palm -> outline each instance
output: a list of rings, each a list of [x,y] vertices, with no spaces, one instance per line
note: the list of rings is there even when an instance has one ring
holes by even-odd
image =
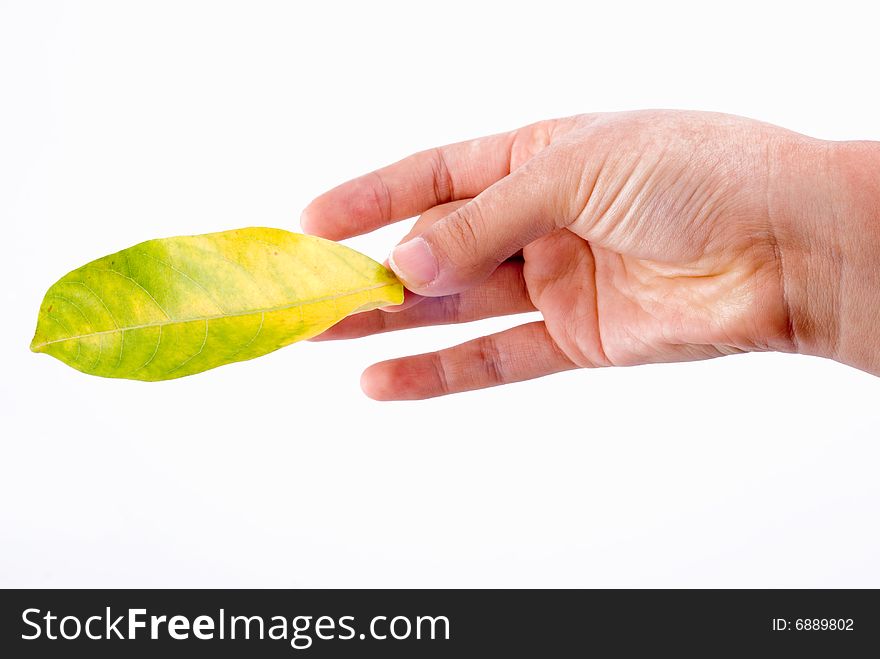
[[[673,264],[634,258],[594,245],[565,229],[528,245],[524,250],[524,277],[530,298],[544,317],[549,332],[561,349],[579,366],[622,365],[702,359],[768,347],[759,344],[760,337],[785,334],[785,321],[783,313],[766,314],[766,305],[758,302],[782,295],[772,263],[751,254],[737,258],[732,251],[704,258],[700,264]]]

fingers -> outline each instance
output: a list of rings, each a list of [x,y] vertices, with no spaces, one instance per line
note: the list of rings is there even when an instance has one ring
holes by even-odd
[[[407,234],[400,242],[404,242],[409,239],[419,234],[454,210],[465,204],[468,200],[459,200],[437,206],[427,210],[421,215]],[[405,298],[403,303],[399,305],[395,305],[381,308],[383,312],[398,312],[409,308],[421,302],[424,297],[405,289]],[[389,264],[386,259],[384,265],[389,268]]]
[[[437,352],[401,358],[373,365],[364,372],[361,381],[362,388],[367,395],[377,400],[417,400],[531,379],[574,368],[575,364],[562,353],[549,335],[543,322],[535,322],[516,327]]]
[[[445,217],[472,200],[470,199],[462,199],[443,204],[432,208],[422,213],[418,219],[413,225],[409,231],[397,244],[401,244],[423,233]]]
[[[416,215],[428,209],[458,199],[473,197],[509,173],[512,150],[518,131],[513,131],[416,153],[398,162],[343,184],[316,198],[303,212],[300,223],[305,232],[331,239],[338,240],[368,232],[393,222]]]
[[[424,298],[418,305],[393,313],[377,310],[350,316],[312,340],[316,341],[358,338],[373,334],[425,326],[469,322],[490,317],[529,312],[534,310],[522,274],[523,267],[521,262],[506,262],[482,285],[455,295],[437,298]]]
[[[568,220],[570,201],[565,182],[572,179],[558,170],[560,162],[544,153],[534,158],[469,202],[435,223],[418,236],[396,247],[389,258],[390,266],[409,289],[421,295],[436,296],[452,294],[471,286],[484,279],[504,260],[532,241],[556,229]]]
[[[401,304],[384,306],[379,309],[383,313],[395,313],[403,311],[412,307],[420,303],[425,298],[406,289],[404,289],[404,299]],[[387,263],[385,265],[387,268]]]

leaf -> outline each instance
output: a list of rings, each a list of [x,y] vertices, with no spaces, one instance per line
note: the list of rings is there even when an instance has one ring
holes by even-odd
[[[40,309],[32,351],[47,353],[83,372],[99,376],[154,381],[181,377],[233,362],[251,359],[323,332],[348,315],[403,301],[402,285],[388,269],[364,255],[332,241],[270,228],[249,228],[202,235],[151,240],[94,261],[64,276],[48,290]]]

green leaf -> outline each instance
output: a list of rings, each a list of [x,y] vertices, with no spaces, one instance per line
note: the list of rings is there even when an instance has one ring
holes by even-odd
[[[249,228],[202,235],[151,240],[94,261],[64,276],[48,290],[40,309],[32,350],[46,353],[83,372],[99,376],[154,381],[181,377],[233,362],[251,359],[323,332],[348,315],[403,301],[403,286],[389,270],[368,257],[334,242],[272,228]]]

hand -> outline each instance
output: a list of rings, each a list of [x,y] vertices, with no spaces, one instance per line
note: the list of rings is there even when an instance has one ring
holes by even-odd
[[[423,212],[411,233],[393,250],[389,263],[412,294],[399,308],[353,315],[319,338],[336,339],[433,324],[462,322],[538,309],[544,319],[434,353],[401,358],[371,366],[361,380],[366,394],[379,399],[418,399],[523,380],[574,368],[694,360],[755,350],[797,351],[834,358],[880,373],[880,347],[874,327],[880,319],[880,174],[880,158],[876,144],[824,142],[751,120],[713,113],[647,111],[583,116],[541,122],[515,131],[426,151],[339,186],[314,200],[302,215],[303,230],[329,239],[344,239]]]

